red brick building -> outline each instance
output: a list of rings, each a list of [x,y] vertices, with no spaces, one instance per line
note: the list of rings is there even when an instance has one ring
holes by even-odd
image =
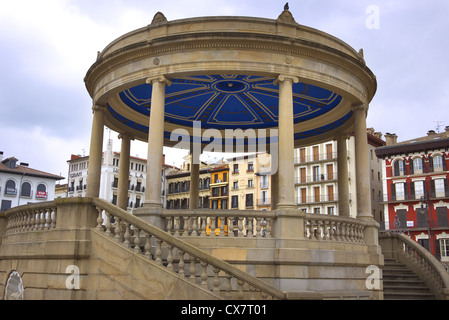
[[[420,138],[400,143],[396,142],[397,136],[387,134],[387,146],[376,150],[376,155],[383,160],[383,185],[384,195],[379,200],[384,204],[385,220],[385,230],[407,233],[413,239],[429,250],[435,256],[443,262],[449,264],[449,221],[448,217],[449,207],[449,174],[448,170],[449,164],[449,127],[445,132],[440,134],[430,131],[427,137]]]

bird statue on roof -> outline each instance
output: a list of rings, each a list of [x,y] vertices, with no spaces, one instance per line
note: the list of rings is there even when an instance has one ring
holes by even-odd
[[[284,10],[287,11],[289,10],[289,3],[287,2],[284,7]]]

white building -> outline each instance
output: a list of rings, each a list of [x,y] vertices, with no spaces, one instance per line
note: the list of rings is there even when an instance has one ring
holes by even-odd
[[[14,157],[3,159],[3,152],[0,152],[0,213],[14,207],[31,203],[50,201],[54,200],[55,194],[55,185],[56,181],[65,179],[64,177],[30,168],[28,164],[22,162],[18,164],[18,159]]]
[[[339,215],[338,198],[338,184],[337,141],[330,141],[325,143],[295,149],[296,200],[299,209],[309,213]],[[371,182],[372,212],[376,221],[382,222],[383,218],[383,209],[382,205],[378,200],[379,195],[382,194],[382,163],[375,155],[375,149],[386,144],[381,138],[383,134],[376,132],[370,127],[367,132],[369,151],[370,166]],[[349,202],[350,216],[354,217],[357,210],[357,201],[355,181],[355,140],[352,135],[347,141],[348,172],[349,190]]]
[[[114,204],[117,204],[117,192],[120,157],[120,153],[113,151],[113,141],[109,140],[106,150],[103,154],[102,163],[101,174],[100,193],[99,197]],[[130,157],[130,168],[127,209],[130,213],[134,209],[142,206],[145,200],[146,173],[147,169],[147,160],[135,157]],[[68,161],[69,166],[67,196],[70,197],[84,197],[86,193],[87,183],[87,176],[89,156],[84,156],[72,155],[71,160]],[[161,176],[162,183],[161,200],[164,205],[166,204],[166,197],[165,190],[167,189],[166,174],[171,167],[164,164]]]

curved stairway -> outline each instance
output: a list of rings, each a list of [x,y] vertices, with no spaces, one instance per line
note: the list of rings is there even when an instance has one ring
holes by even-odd
[[[407,268],[405,265],[400,263],[393,259],[389,259],[385,258],[385,265],[383,269],[383,276],[384,298],[386,300],[436,300],[435,296],[426,285],[412,270]]]

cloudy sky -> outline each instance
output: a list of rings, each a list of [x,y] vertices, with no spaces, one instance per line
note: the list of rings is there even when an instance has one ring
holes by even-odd
[[[276,19],[283,9],[286,1],[270,0],[164,0],[16,0],[2,2],[0,6],[0,149],[6,157],[14,156],[36,169],[67,176],[67,161],[71,154],[88,154],[92,119],[91,100],[85,88],[83,79],[88,69],[96,60],[97,51],[102,51],[107,44],[123,34],[149,24],[156,12],[162,11],[169,20],[193,17],[221,15],[252,16]],[[341,39],[356,49],[364,48],[366,62],[378,78],[378,91],[370,106],[368,125],[383,133],[397,133],[400,141],[426,135],[428,130],[442,130],[449,125],[449,83],[447,58],[449,50],[449,0],[289,0],[290,10],[298,23],[327,32]],[[146,144],[133,142],[131,153],[146,158]],[[167,151],[167,164],[179,163],[178,153]],[[120,145],[113,131],[110,135],[114,140],[114,150],[119,151]]]

